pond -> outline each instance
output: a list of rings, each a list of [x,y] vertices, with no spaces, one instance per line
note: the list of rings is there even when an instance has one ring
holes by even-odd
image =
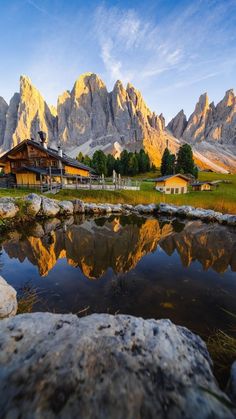
[[[185,326],[199,334],[205,339],[217,329],[227,332],[232,332],[232,319],[228,312],[236,313],[236,229],[216,224],[205,224],[200,221],[188,221],[162,217],[146,217],[134,216],[116,216],[93,218],[78,217],[65,220],[55,219],[23,226],[0,236],[0,273],[18,292],[19,298],[28,294],[21,302],[20,308],[27,311],[45,311],[83,315],[93,313],[122,313],[149,318],[170,318],[174,323]]]

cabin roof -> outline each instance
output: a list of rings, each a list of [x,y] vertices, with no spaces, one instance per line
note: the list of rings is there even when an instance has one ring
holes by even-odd
[[[185,180],[188,181],[189,181],[189,178],[187,176],[180,174],[175,174],[171,175],[168,175],[153,179],[152,180],[156,182],[162,182],[168,179],[170,179],[176,177],[180,177]]]
[[[200,182],[191,183],[193,184],[190,186],[199,186],[207,184],[211,186],[212,186],[212,182],[204,181]]]
[[[86,170],[90,172],[94,171],[91,167],[87,166],[68,156],[64,153],[63,152],[62,157],[58,155],[58,151],[54,149],[49,147],[47,148],[44,147],[39,143],[33,140],[26,139],[17,145],[0,157],[0,165],[1,163],[1,159],[2,161],[11,153],[19,150],[23,147],[28,144],[33,146],[47,153],[48,155],[53,157],[61,161],[66,165]]]

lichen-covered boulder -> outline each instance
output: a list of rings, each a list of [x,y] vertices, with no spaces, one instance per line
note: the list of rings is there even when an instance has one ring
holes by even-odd
[[[17,294],[15,289],[11,286],[0,276],[0,319],[7,318],[15,315],[17,311],[17,300],[16,296]]]
[[[10,198],[1,198],[0,201],[0,219],[9,219],[14,218],[17,214],[19,210],[19,208],[16,204],[14,200]]]
[[[60,213],[60,207],[56,201],[52,199],[47,198],[43,198],[42,201],[41,215],[48,217],[53,217]]]
[[[205,345],[201,339],[185,328],[176,326],[168,320],[146,320],[124,315],[112,316],[107,314],[93,315],[82,318],[72,315],[60,315],[45,313],[36,313],[18,316],[0,322],[0,410],[2,419],[14,417],[31,418],[106,418],[112,419],[135,418],[152,419],[156,418],[191,419],[222,418],[233,419],[234,415],[228,398],[219,388],[211,370],[211,361]]]
[[[72,215],[74,211],[74,207],[72,202],[70,201],[58,201],[58,204],[60,208],[60,213],[63,215]]]
[[[29,215],[36,216],[40,211],[41,207],[42,199],[39,195],[32,193],[25,197],[25,201],[27,205],[27,212]]]

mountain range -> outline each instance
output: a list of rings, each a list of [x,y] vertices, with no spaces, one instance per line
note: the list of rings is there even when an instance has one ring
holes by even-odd
[[[176,153],[180,145],[185,142],[191,144],[196,162],[200,168],[208,168],[220,172],[236,172],[236,97],[233,90],[228,90],[222,100],[216,106],[210,102],[206,93],[201,96],[193,112],[188,121],[183,110],[178,113],[166,127],[163,114],[157,115],[148,108],[141,94],[134,86],[129,83],[124,87],[120,80],[116,82],[112,91],[109,93],[104,83],[96,74],[87,73],[80,76],[74,85],[71,91],[66,91],[59,96],[56,108],[48,105],[40,93],[33,85],[28,77],[20,76],[20,92],[14,94],[9,104],[0,96],[0,155],[27,138],[37,139],[39,129],[46,132],[49,145],[56,148],[59,142],[66,153],[74,157],[81,151],[85,154],[92,155],[96,149],[101,149],[106,153],[111,152],[117,157],[123,149],[132,151],[144,148],[148,153],[152,162],[159,167],[162,154],[167,144],[170,150]]]

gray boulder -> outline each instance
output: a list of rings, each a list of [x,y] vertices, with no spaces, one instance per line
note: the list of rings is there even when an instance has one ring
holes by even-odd
[[[72,215],[74,211],[74,207],[72,202],[70,201],[58,201],[58,204],[60,208],[60,213],[63,215]]]
[[[18,206],[16,205],[14,200],[10,198],[1,198],[0,201],[0,219],[9,219],[14,218],[17,214],[19,210]]]
[[[179,209],[179,207],[176,207],[178,206],[162,203],[160,203],[158,208],[160,213],[168,214],[169,215],[173,215],[177,213]]]
[[[25,198],[25,202],[27,203],[27,212],[29,215],[36,216],[40,211],[41,207],[42,199],[39,195],[32,193]]]
[[[112,213],[121,213],[123,212],[122,205],[120,204],[114,204],[110,205],[110,206]]]
[[[195,209],[191,206],[187,206],[187,205],[185,206],[181,206],[177,208],[176,214],[180,216],[185,216],[191,211]]]
[[[186,418],[190,419],[219,418],[233,419],[234,415],[228,398],[219,388],[211,370],[211,361],[205,345],[201,339],[185,328],[176,326],[168,320],[146,320],[124,315],[112,316],[107,314],[93,315],[82,318],[72,315],[60,315],[45,313],[37,313],[17,316],[0,322],[0,403],[1,419],[21,417],[28,418],[113,418],[117,419],[130,418]]]
[[[151,214],[155,211],[156,207],[156,205],[154,204],[144,205],[141,204],[137,205],[133,208],[135,212],[141,213],[144,214]]]
[[[134,209],[133,205],[127,204],[123,204],[122,207],[125,211],[132,211]]]
[[[0,319],[10,317],[15,315],[17,311],[17,302],[16,293],[15,289],[11,286],[0,276]]]
[[[60,207],[56,201],[52,199],[47,198],[43,198],[42,201],[42,215],[48,217],[53,217],[57,215],[60,211]]]

